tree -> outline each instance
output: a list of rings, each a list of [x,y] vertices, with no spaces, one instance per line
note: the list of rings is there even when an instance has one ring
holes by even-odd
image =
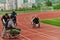
[[[33,2],[32,4],[32,8],[36,8],[36,6]]]
[[[46,6],[52,6],[52,2],[48,0],[46,2]]]

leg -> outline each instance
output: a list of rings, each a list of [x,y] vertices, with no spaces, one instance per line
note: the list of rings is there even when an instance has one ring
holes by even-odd
[[[15,24],[17,27],[17,19],[15,15]]]
[[[16,19],[13,21],[15,26],[17,26],[17,24]]]
[[[33,22],[31,23],[33,28],[37,27],[35,26],[37,25]]]
[[[38,28],[40,28],[40,23],[37,25],[39,25]]]
[[[31,22],[32,27],[34,28],[33,22]]]
[[[3,27],[2,34],[2,38],[4,38],[6,31],[5,27]]]
[[[40,27],[40,23],[36,24],[35,23],[35,27],[39,28]]]

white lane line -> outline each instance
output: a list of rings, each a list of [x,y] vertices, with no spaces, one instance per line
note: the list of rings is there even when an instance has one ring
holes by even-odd
[[[19,35],[21,36],[27,39],[27,40],[31,40],[31,39],[21,34]]]
[[[24,30],[22,31],[29,32],[31,33],[27,36],[36,35],[38,35],[40,38],[41,36],[47,38],[54,40],[58,40],[59,39],[55,37],[48,35],[50,36],[40,33],[32,33],[32,32],[28,30]]]
[[[34,31],[38,33],[38,34],[42,34],[46,36],[44,37],[48,37],[46,38],[50,37],[57,40],[58,38],[47,34],[40,32],[39,31],[30,29],[26,27],[28,29],[32,31]],[[27,25],[20,24],[21,25],[23,25],[25,27]],[[18,23],[19,24],[19,21]],[[31,31],[31,33],[32,33],[32,32]]]

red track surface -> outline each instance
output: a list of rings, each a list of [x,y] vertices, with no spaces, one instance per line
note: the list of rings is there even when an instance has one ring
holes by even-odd
[[[41,28],[32,28],[31,21],[32,17],[35,15],[36,15],[41,19],[46,19],[55,18],[59,18],[60,16],[60,11],[56,11],[52,12],[37,12],[26,14],[21,14],[17,16],[18,22],[18,26],[16,27],[23,29],[21,31],[21,35],[16,39],[9,39],[12,40],[60,40],[60,28],[58,27],[57,27],[50,25],[41,23]],[[1,30],[0,35],[2,31],[2,24],[0,24],[0,32]],[[2,39],[0,36],[0,40],[8,40],[8,38]]]

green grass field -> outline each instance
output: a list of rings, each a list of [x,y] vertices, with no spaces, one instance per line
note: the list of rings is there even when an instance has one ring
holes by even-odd
[[[60,26],[60,18],[55,18],[53,19],[41,20],[42,23],[50,24],[51,25]]]

